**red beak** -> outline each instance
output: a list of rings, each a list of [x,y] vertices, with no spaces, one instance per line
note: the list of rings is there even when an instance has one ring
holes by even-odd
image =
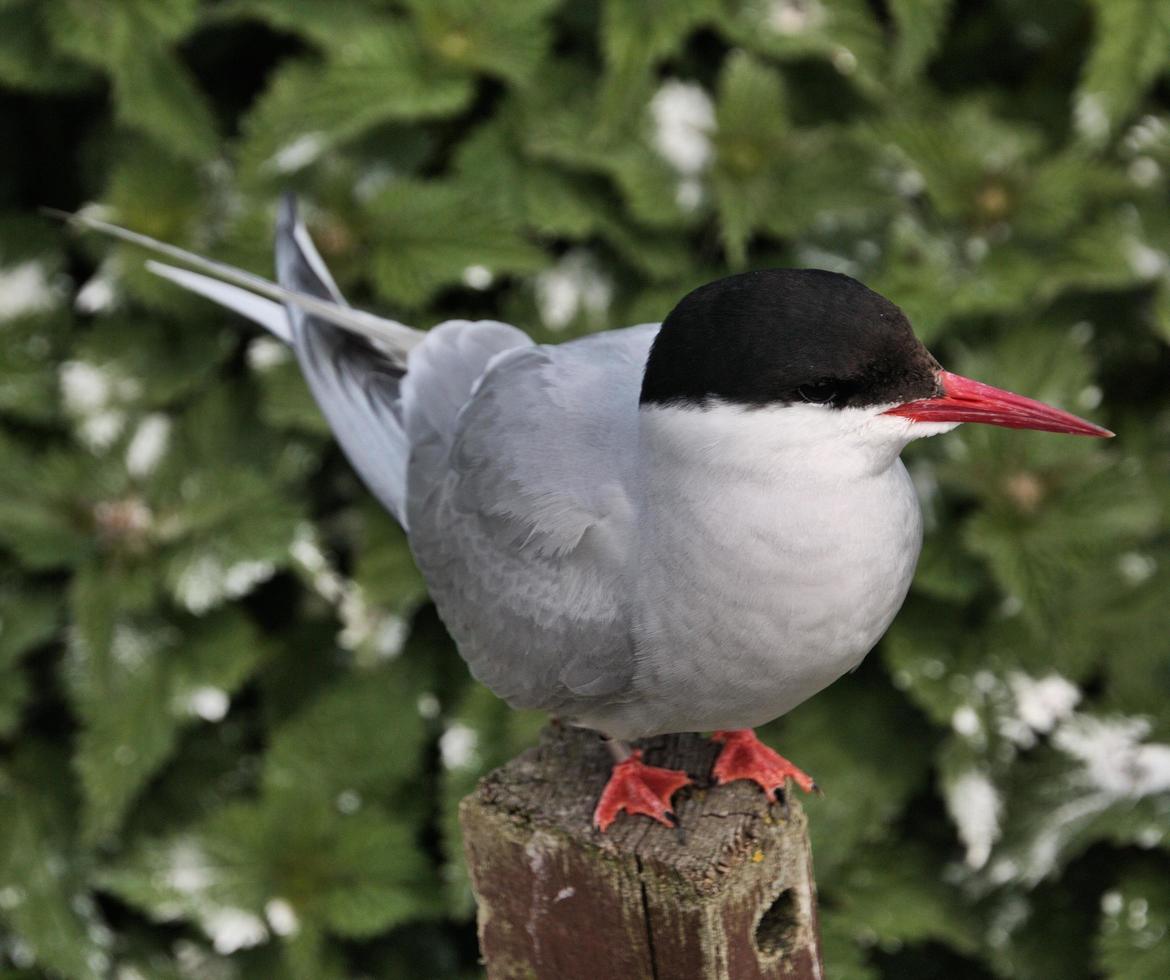
[[[1011,428],[1039,430],[1099,437],[1113,437],[1112,432],[1066,412],[1025,397],[945,371],[937,373],[944,392],[942,396],[909,402],[890,409],[885,413],[923,422],[976,422]]]

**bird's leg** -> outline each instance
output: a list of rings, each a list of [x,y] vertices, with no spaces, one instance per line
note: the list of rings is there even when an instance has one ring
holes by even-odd
[[[711,771],[719,784],[742,779],[752,779],[763,789],[769,801],[776,802],[775,789],[782,789],[790,777],[804,792],[819,791],[812,778],[759,740],[752,729],[714,731],[711,738],[724,745]]]
[[[606,744],[615,759],[611,774],[595,810],[593,820],[595,826],[604,833],[622,809],[631,814],[644,814],[667,826],[677,825],[670,802],[673,793],[692,782],[684,771],[649,766],[642,763],[642,750],[631,750],[624,742],[606,739]]]

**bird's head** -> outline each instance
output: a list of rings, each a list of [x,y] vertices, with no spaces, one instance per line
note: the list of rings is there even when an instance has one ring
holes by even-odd
[[[906,317],[897,306],[848,276],[820,270],[777,269],[749,272],[718,280],[692,291],[670,312],[655,340],[647,362],[640,399],[644,414],[664,414],[677,418],[722,417],[728,430],[753,431],[753,437],[779,448],[815,450],[822,457],[837,454],[845,467],[859,459],[864,467],[889,465],[909,440],[948,431],[963,421],[1091,436],[1110,436],[1109,431],[1054,407],[946,371],[915,336]]]

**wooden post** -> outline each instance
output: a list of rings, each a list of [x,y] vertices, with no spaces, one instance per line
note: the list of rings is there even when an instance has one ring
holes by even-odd
[[[819,980],[823,978],[810,850],[803,811],[791,794],[787,818],[779,806],[770,806],[756,785],[742,782],[711,789],[688,787],[674,797],[684,836],[647,818],[622,814],[605,835],[591,828],[591,814],[610,767],[610,756],[595,734],[567,728],[546,730],[540,744],[486,777],[462,804],[460,814],[466,852],[477,902],[480,945],[489,980]],[[718,747],[697,736],[684,734],[645,742],[647,763],[682,769],[704,785]]]

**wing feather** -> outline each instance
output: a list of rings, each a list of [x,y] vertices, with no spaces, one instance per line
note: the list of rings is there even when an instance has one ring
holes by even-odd
[[[657,325],[647,325],[554,346],[517,345],[491,355],[466,402],[458,409],[441,451],[412,459],[407,496],[412,546],[440,611],[474,674],[513,705],[558,711],[570,717],[594,698],[618,699],[630,686],[634,663],[627,611],[629,560],[635,527],[631,488],[635,477],[638,396],[642,367]],[[434,435],[435,418],[451,419],[449,404],[427,413],[416,403],[406,419],[414,447]],[[403,397],[411,405],[423,395],[413,391],[415,356],[428,354],[424,343],[412,357]],[[478,325],[461,328],[470,336],[448,344],[448,350],[466,349]]]

